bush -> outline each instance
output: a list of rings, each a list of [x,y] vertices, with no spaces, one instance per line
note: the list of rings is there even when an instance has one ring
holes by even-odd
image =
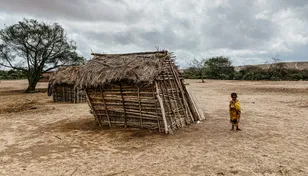
[[[217,77],[221,80],[226,80],[234,78],[233,77],[233,75],[221,74]]]
[[[308,80],[308,69],[303,70],[301,71],[303,78],[303,80]]]
[[[204,72],[204,77],[208,79],[217,79],[226,80],[230,79],[241,80],[270,80],[274,81],[285,80],[308,80],[308,69],[304,70],[287,69],[285,63],[277,62],[275,59],[275,63],[270,65],[268,69],[263,69],[259,67],[255,66],[248,66],[243,69],[239,71],[235,71],[233,67],[229,58],[221,57],[215,57],[206,60],[201,74],[200,67],[191,67],[185,70],[182,76],[187,79],[200,79]]]
[[[8,71],[0,70],[0,80],[10,80],[25,79],[27,78],[24,72],[21,71],[11,70]]]
[[[182,75],[185,79],[201,79],[201,75],[195,68],[191,67],[187,69],[186,69]]]
[[[300,73],[295,73],[291,75],[290,74],[290,78],[293,80],[299,80],[304,79],[304,76]]]

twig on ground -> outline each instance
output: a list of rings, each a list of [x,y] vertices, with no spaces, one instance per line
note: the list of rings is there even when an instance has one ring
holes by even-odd
[[[61,140],[61,138],[57,136],[53,136],[55,137]]]
[[[73,176],[76,172],[78,169],[79,168],[75,168],[75,169],[71,174],[70,176]]]

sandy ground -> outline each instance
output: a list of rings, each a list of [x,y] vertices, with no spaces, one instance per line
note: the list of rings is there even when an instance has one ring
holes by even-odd
[[[38,85],[42,93],[28,94],[22,94],[22,89],[26,87],[26,81],[0,81],[0,175],[160,175],[293,175],[308,175],[308,82],[258,82],[236,81],[219,81],[207,80],[205,84],[197,80],[187,80],[207,118],[203,123],[190,125],[189,127],[176,131],[173,135],[166,135],[146,130],[130,129],[102,129],[95,126],[94,119],[89,112],[88,104],[75,104],[53,103],[44,91],[46,84],[42,83]],[[234,91],[238,92],[243,111],[240,124],[243,131],[230,131],[228,111],[229,94]]]

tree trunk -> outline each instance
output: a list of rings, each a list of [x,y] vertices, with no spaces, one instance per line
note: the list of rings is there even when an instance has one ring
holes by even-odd
[[[204,73],[202,68],[201,70],[201,75],[202,83],[204,83]]]
[[[29,82],[27,89],[23,92],[26,93],[34,93],[35,91],[36,86],[39,80],[40,79],[36,78],[31,77],[33,78],[28,78],[28,84]]]

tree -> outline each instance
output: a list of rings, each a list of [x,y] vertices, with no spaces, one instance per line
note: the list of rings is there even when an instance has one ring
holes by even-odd
[[[256,66],[250,65],[245,67],[235,74],[237,75],[236,79],[249,80],[266,80],[270,79],[270,77],[267,71],[268,70],[262,69],[263,68]]]
[[[193,59],[189,61],[188,60],[189,67],[190,65],[189,72],[190,70],[191,74],[198,75],[198,77],[200,77],[202,81],[203,84],[204,82],[204,69],[205,59],[198,60],[195,58]]]
[[[231,63],[231,61],[227,58],[220,56],[221,57],[216,57],[210,58],[205,61],[205,74],[207,78],[214,79],[233,79],[234,75],[234,68]]]
[[[34,92],[37,84],[42,74],[63,65],[70,65],[74,63],[84,62],[83,58],[78,56],[76,52],[76,46],[73,41],[68,39],[64,30],[58,23],[50,24],[31,19],[32,20],[25,19],[15,24],[7,27],[0,31],[0,66],[6,67],[25,72],[28,80],[28,87],[24,92]]]
[[[269,73],[272,80],[280,80],[285,78],[283,77],[285,77],[287,73],[286,72],[286,64],[281,62],[280,59],[276,58],[272,58],[273,62],[270,66],[268,72]]]

